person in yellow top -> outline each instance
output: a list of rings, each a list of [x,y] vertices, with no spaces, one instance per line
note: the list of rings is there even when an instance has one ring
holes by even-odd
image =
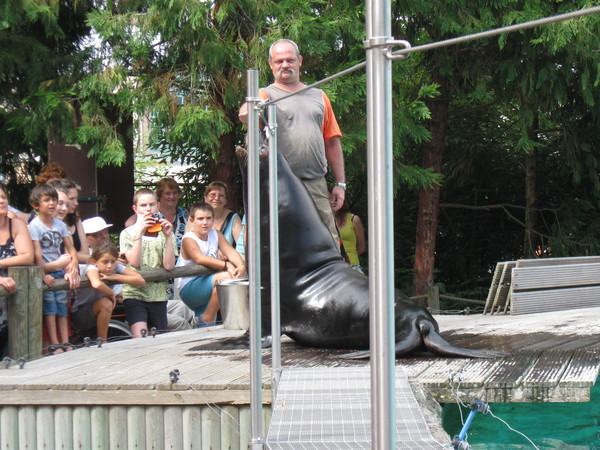
[[[348,261],[356,271],[364,273],[360,264],[359,256],[365,252],[366,246],[364,228],[361,220],[359,216],[351,213],[349,210],[349,205],[346,198],[341,208],[334,213],[337,229],[338,227],[341,242],[348,257]]]

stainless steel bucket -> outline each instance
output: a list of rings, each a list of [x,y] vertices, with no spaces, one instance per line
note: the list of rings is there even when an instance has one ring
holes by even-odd
[[[238,278],[234,279],[222,280],[217,283],[217,292],[219,299],[221,314],[223,321],[223,327],[226,329],[243,330],[249,329],[249,300],[248,296],[249,286],[249,282],[247,278]]]

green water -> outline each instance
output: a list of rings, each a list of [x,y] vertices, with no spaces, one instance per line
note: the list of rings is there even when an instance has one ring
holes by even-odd
[[[591,401],[584,403],[501,403],[489,404],[493,414],[507,422],[510,426],[524,434],[540,449],[551,449],[572,450],[587,449],[600,450],[600,383],[596,383],[591,392]],[[477,413],[468,431],[467,440],[474,450],[529,449],[535,448],[525,438],[514,432],[501,422],[488,414],[484,415]],[[443,426],[447,433],[452,437],[458,434],[462,428],[459,407],[455,404],[446,404],[443,410]],[[464,421],[471,410],[463,409]]]

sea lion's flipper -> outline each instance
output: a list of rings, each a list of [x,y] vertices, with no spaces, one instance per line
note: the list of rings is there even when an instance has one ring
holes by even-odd
[[[425,347],[434,354],[442,356],[477,358],[493,358],[507,356],[507,353],[497,351],[470,349],[459,347],[449,343],[436,331],[432,325],[427,322],[421,321],[419,326]]]
[[[423,344],[422,335],[420,331],[417,327],[412,327],[408,334],[401,339],[397,340],[395,344],[395,353],[396,357],[398,357],[412,352],[421,348]]]

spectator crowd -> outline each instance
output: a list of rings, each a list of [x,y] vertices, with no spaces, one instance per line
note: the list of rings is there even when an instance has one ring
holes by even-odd
[[[109,324],[116,311],[121,311],[133,337],[141,337],[153,329],[159,332],[182,330],[215,325],[219,318],[219,304],[216,287],[217,280],[246,276],[243,258],[235,249],[241,230],[240,216],[226,208],[227,186],[221,182],[210,183],[203,200],[194,204],[189,212],[178,204],[182,193],[178,184],[173,178],[162,178],[155,189],[140,189],[134,193],[132,201],[133,215],[125,222],[123,231],[111,242],[110,229],[114,226],[98,216],[81,219],[78,212],[79,185],[66,176],[64,169],[58,163],[48,163],[41,171],[29,196],[30,214],[11,207],[7,188],[0,183],[0,286],[10,293],[19,287],[8,274],[8,268],[16,266],[37,265],[42,269],[43,283],[51,287],[57,279],[65,279],[69,290],[45,291],[43,295],[43,326],[44,354],[50,355],[72,350],[77,346],[70,341],[93,335],[105,341],[109,338]],[[213,270],[210,275],[147,283],[139,272],[159,268],[171,270],[176,266],[185,266],[199,263]],[[8,357],[8,314],[10,296],[0,297],[0,357]],[[82,277],[89,279],[91,288],[79,288]]]

